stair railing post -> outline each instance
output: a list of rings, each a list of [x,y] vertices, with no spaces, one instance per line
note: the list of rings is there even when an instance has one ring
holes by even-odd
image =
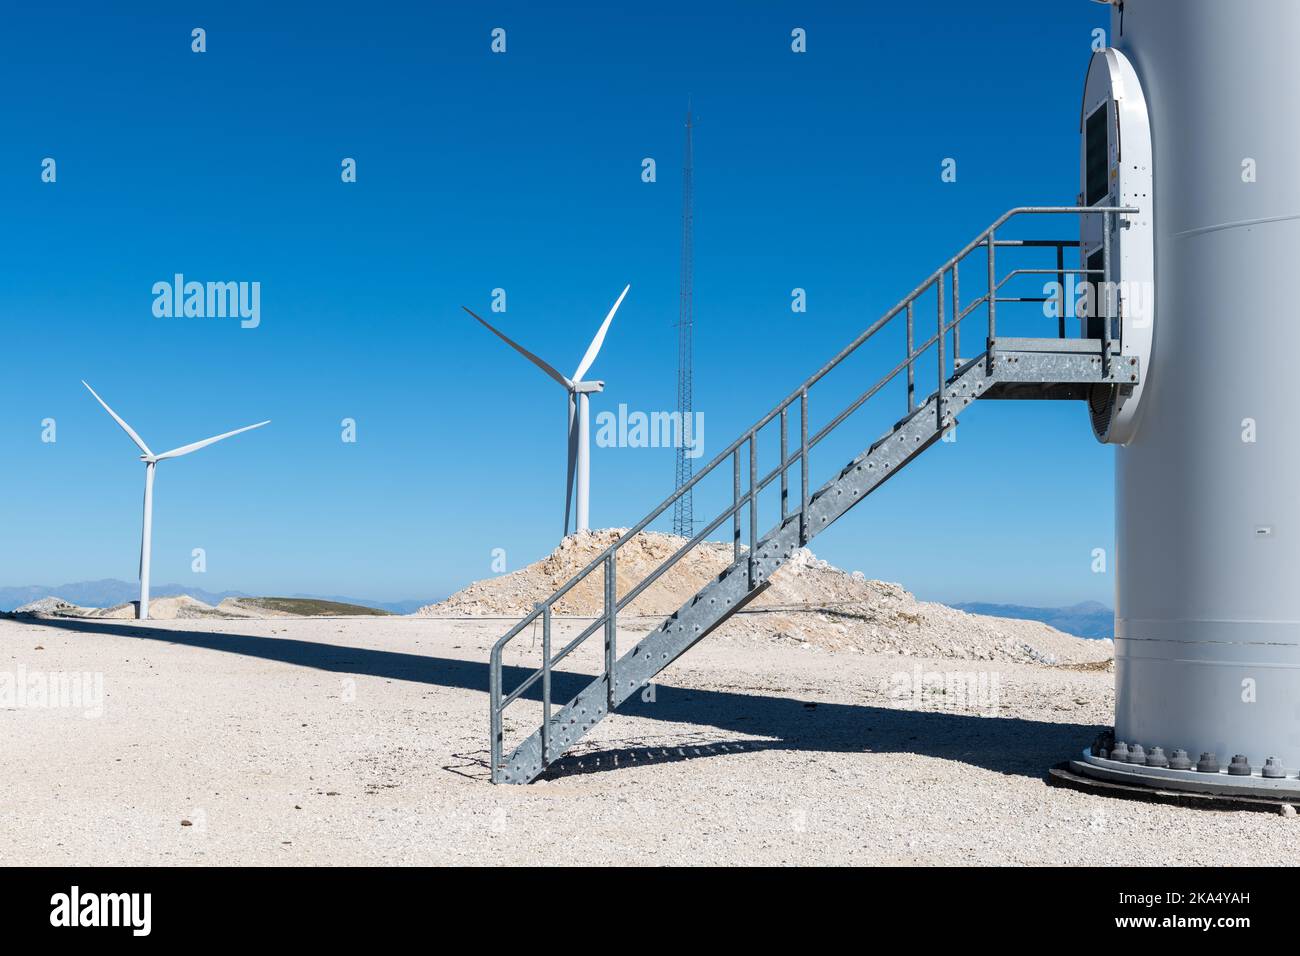
[[[947,378],[945,348],[945,342],[946,332],[945,328],[944,291],[944,275],[941,271],[936,284],[937,294],[937,346],[938,368],[938,386],[936,394],[937,419],[939,431],[943,431],[944,421],[944,394]]]
[[[751,431],[749,438],[749,536],[748,566],[749,586],[751,590],[756,584],[756,557],[758,532],[757,497],[757,486],[758,478],[756,432]]]
[[[607,679],[608,707],[611,713],[616,705],[616,686],[617,635],[616,624],[617,607],[616,586],[616,551],[611,549],[605,563],[605,662]]]
[[[733,452],[733,507],[732,511],[733,521],[733,561],[738,561],[740,556],[741,540],[741,524],[739,504],[740,494],[740,468],[739,455],[740,445]]]
[[[987,373],[992,374],[994,344],[996,336],[996,298],[995,233],[994,229],[989,229],[986,235],[987,244],[988,332],[986,347],[987,351]]]
[[[907,367],[907,387],[908,413],[911,414],[915,409],[915,392],[914,347],[914,300],[908,300],[906,308],[906,345],[908,362]]]
[[[781,462],[780,483],[781,511],[782,524],[788,516],[788,442],[787,438],[788,424],[788,406],[783,406],[780,413],[780,458]]]
[[[955,368],[960,361],[961,356],[960,345],[960,319],[961,315],[959,285],[959,262],[954,262],[952,269],[952,287],[953,291],[952,306],[953,326],[952,330],[953,340],[953,349],[952,356]]]
[[[1104,376],[1109,375],[1109,360],[1111,349],[1111,293],[1112,287],[1110,282],[1111,272],[1110,266],[1111,246],[1110,232],[1111,214],[1107,212],[1102,212],[1103,224],[1102,238],[1103,260],[1102,275],[1097,285],[1098,294],[1096,300],[1102,312],[1103,335],[1102,340],[1102,372]]]
[[[542,648],[543,662],[542,691],[543,702],[542,743],[543,764],[549,764],[551,756],[551,608],[549,603],[542,606],[543,628],[543,644]]]
[[[490,760],[491,779],[495,783],[500,782],[500,767],[502,760],[502,717],[500,703],[502,695],[501,680],[501,653],[499,648],[494,647],[491,658],[490,677]]]
[[[1064,258],[1064,244],[1058,243],[1056,247],[1058,294],[1058,336],[1061,340],[1066,338],[1065,295]]]
[[[808,541],[809,473],[808,414],[808,392],[805,387],[801,392],[800,402],[801,432],[801,497],[800,520],[800,546],[805,546]]]

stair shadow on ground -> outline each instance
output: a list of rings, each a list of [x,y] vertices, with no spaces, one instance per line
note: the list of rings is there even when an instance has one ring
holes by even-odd
[[[548,775],[599,772],[644,762],[666,762],[765,750],[789,750],[826,753],[861,752],[917,754],[958,761],[996,772],[1042,778],[1046,769],[1085,746],[1101,728],[1097,725],[852,704],[813,702],[794,697],[685,688],[658,683],[653,702],[634,696],[619,708],[617,714],[711,727],[743,738],[693,743],[687,746],[628,745],[628,740],[612,742],[610,747],[583,750],[579,756],[562,758]],[[26,619],[22,622],[64,630],[177,644],[350,675],[373,676],[486,693],[490,685],[488,663],[257,635],[160,629],[104,620],[67,619]],[[567,702],[589,683],[592,676],[557,670],[552,675],[552,701]],[[532,673],[528,669],[510,666],[503,668],[503,684],[507,692]],[[523,698],[540,700],[540,681]],[[640,758],[649,748],[655,750],[654,760]]]

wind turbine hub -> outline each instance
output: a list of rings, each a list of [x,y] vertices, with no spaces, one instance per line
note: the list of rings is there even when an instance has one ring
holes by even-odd
[[[571,377],[566,376],[467,308],[463,307],[468,314],[566,390],[568,413],[568,472],[566,481],[565,534],[568,534],[571,505],[576,495],[576,515],[575,530],[585,530],[588,526],[589,496],[589,402],[582,399],[591,394],[603,392],[605,385],[603,381],[584,381],[583,377],[596,359],[614,317],[631,286],[625,286],[601,325]]]

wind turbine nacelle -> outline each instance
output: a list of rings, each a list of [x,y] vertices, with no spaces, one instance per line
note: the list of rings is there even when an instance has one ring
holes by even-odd
[[[605,387],[605,381],[578,381],[573,383],[573,390],[575,394],[590,393],[598,393],[603,391]]]

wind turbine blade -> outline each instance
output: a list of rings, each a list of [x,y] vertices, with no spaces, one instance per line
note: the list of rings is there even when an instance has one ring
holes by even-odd
[[[83,384],[110,415],[146,455],[152,456],[152,452],[136,432],[90,387],[88,383],[82,380]]]
[[[581,381],[583,376],[593,363],[602,345],[610,325],[620,305],[631,286],[627,285],[609,312],[583,357],[573,377],[573,382]]]
[[[258,428],[270,423],[269,419],[262,422],[247,426],[222,434],[167,451],[156,456],[156,460],[159,461],[184,455],[243,432]]]
[[[578,431],[577,412],[574,395],[570,394],[569,399],[569,426],[567,464],[566,493],[564,535],[568,536],[573,496],[578,446]]]
[[[503,333],[488,323],[467,307],[461,306],[464,310],[486,328],[568,390],[574,384],[560,372],[540,358],[509,338]]]

